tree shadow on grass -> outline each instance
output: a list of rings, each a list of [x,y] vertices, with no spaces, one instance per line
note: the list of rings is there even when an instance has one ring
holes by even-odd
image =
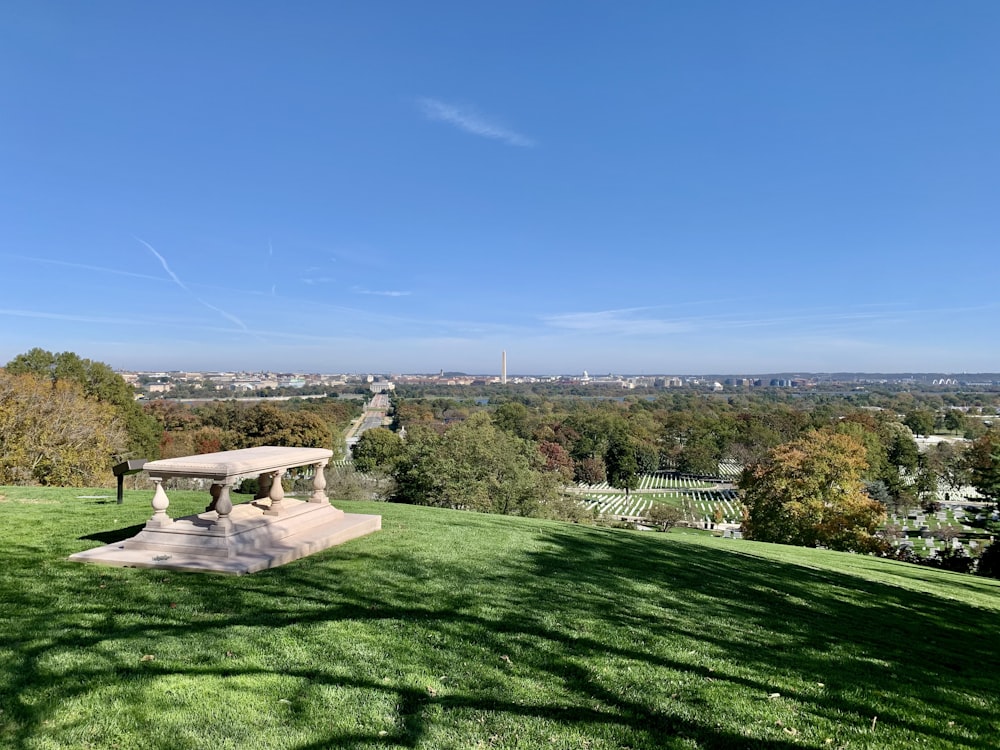
[[[145,528],[145,523],[142,523],[120,529],[97,532],[78,537],[81,540],[90,540],[99,542],[103,544],[113,544],[133,537]]]
[[[804,567],[665,538],[549,525],[518,537],[523,547],[483,547],[470,535],[468,560],[445,559],[436,549],[400,548],[374,537],[369,544],[349,545],[246,578],[82,568],[57,581],[47,611],[26,611],[17,633],[7,633],[11,654],[0,740],[25,749],[67,701],[122,684],[140,696],[166,678],[283,676],[304,685],[306,701],[322,686],[393,697],[401,725],[385,734],[348,727],[314,731],[318,739],[284,746],[308,750],[330,747],[427,746],[444,724],[471,733],[477,724],[448,717],[470,713],[511,726],[523,725],[527,737],[563,730],[593,734],[615,747],[802,747],[773,727],[747,726],[741,732],[723,717],[733,703],[771,707],[768,696],[778,691],[807,724],[867,726],[875,716],[930,746],[990,747],[999,708],[992,684],[1000,665],[991,647],[1000,633],[996,612],[837,572]],[[330,655],[303,666],[285,664],[273,637],[288,632]],[[185,658],[166,655],[150,663],[126,662],[105,647],[111,641],[126,644],[138,655],[151,649],[187,647]],[[358,655],[344,639],[330,641],[329,628],[367,639],[389,653]],[[433,694],[413,681],[458,672],[460,681]],[[272,654],[273,666],[225,652],[240,637],[248,650]],[[47,664],[65,652],[90,655],[55,672]],[[853,746],[879,747],[879,734],[853,736]],[[148,747],[184,748],[176,739],[150,738]],[[964,739],[949,732],[948,721],[957,719],[969,732]],[[389,679],[375,679],[370,661],[380,659]],[[104,579],[115,589],[95,596],[91,587]]]
[[[637,589],[635,598],[625,595],[616,619],[621,626],[634,621],[662,636],[679,634],[712,650],[720,659],[710,675],[754,686],[733,666],[746,666],[754,675],[797,675],[803,685],[824,683],[819,697],[785,687],[781,693],[802,702],[819,716],[886,720],[933,741],[963,746],[948,729],[956,721],[974,729],[980,738],[996,737],[1000,707],[994,685],[1000,666],[994,645],[1000,632],[998,612],[835,571],[774,562],[757,556],[699,545],[666,543],[655,547],[643,541],[594,534],[556,534],[554,550],[532,556],[539,577],[569,566],[588,571],[585,577],[599,588]],[[663,612],[687,610],[689,617],[650,620],[650,604],[657,596],[635,584],[648,581],[652,570],[663,576]],[[954,575],[956,586],[966,584],[962,576]],[[768,690],[768,682],[760,681],[755,688]],[[990,747],[993,740],[967,746]]]

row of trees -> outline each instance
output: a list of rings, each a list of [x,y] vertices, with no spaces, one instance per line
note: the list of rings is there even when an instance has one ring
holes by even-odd
[[[826,397],[794,406],[764,398],[744,404],[693,394],[674,394],[656,399],[612,400],[508,400],[487,408],[448,399],[400,400],[396,403],[396,427],[407,427],[405,443],[392,430],[369,430],[355,447],[355,465],[364,472],[379,471],[396,481],[387,494],[398,500],[502,512],[539,513],[554,507],[552,489],[574,481],[604,482],[629,492],[643,473],[667,469],[702,474],[717,474],[720,460],[733,459],[746,467],[739,482],[746,506],[745,530],[749,538],[863,551],[880,550],[885,540],[877,533],[888,512],[934,503],[940,483],[956,487],[970,483],[988,497],[1000,498],[1000,431],[987,431],[966,450],[947,442],[920,453],[906,416],[879,409],[860,409],[848,400],[839,401]],[[509,440],[514,440],[524,468],[506,467],[504,477],[519,477],[532,470],[530,502],[512,502],[475,467],[496,466]]]
[[[339,447],[342,433],[351,419],[361,412],[361,403],[356,400],[331,398],[248,404],[234,401],[213,402],[194,408],[177,402],[155,401],[143,406],[136,401],[133,389],[106,364],[82,358],[71,352],[53,353],[37,348],[13,358],[0,372],[0,484],[33,484],[75,486],[101,485],[112,481],[111,466],[126,457],[154,459],[264,445]]]
[[[757,462],[776,446],[794,439],[809,429],[844,423],[842,430],[851,431],[869,447],[871,469],[865,479],[882,484],[878,489],[900,503],[911,503],[917,493],[929,491],[930,479],[915,484],[912,479],[922,468],[911,432],[887,413],[880,417],[849,407],[837,410],[826,407],[809,410],[763,400],[746,407],[693,394],[677,394],[653,400],[615,401],[538,401],[528,404],[511,400],[491,408],[492,421],[501,429],[536,444],[549,463],[557,465],[575,480],[590,483],[608,482],[626,491],[633,488],[638,474],[669,469],[691,474],[716,475],[721,461],[728,458],[746,466]],[[416,402],[404,401],[397,404],[396,426],[428,425],[441,430],[468,417],[472,411],[444,398]]]
[[[161,432],[159,455],[163,458],[267,445],[324,447],[339,449],[343,433],[352,418],[361,413],[360,401],[335,398],[280,402],[244,402],[236,400],[214,401],[192,407],[175,401],[159,400],[146,403],[146,413],[156,420]]]

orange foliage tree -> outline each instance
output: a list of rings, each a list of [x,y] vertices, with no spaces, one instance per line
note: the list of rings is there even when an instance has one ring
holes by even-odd
[[[825,430],[814,430],[795,440],[775,447],[758,463],[745,469],[739,482],[744,506],[743,532],[745,537],[755,540],[813,547],[821,546],[844,551],[874,552],[880,550],[884,542],[874,534],[885,519],[884,507],[865,493],[863,478],[868,465],[866,447],[853,436]]]

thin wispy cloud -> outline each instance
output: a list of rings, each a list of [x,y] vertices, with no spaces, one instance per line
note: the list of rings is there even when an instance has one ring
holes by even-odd
[[[177,286],[190,295],[199,303],[205,307],[217,313],[238,326],[247,332],[250,332],[248,326],[238,317],[200,298],[191,291],[172,270],[166,260],[152,245],[138,237],[133,237],[139,242],[147,248],[159,261],[168,275],[174,282]]]
[[[119,275],[134,278],[159,281],[160,277],[119,269],[45,258],[23,256],[17,255],[8,255],[7,257],[13,258],[19,260],[64,267],[92,271],[104,274]]]
[[[529,148],[537,145],[534,140],[472,110],[432,98],[421,98],[417,101],[425,117],[433,121],[445,122],[471,134],[500,141],[508,145]]]
[[[189,332],[197,330],[208,333],[231,334],[234,329],[202,325],[196,321],[173,318],[140,316],[106,316],[51,312],[42,310],[35,310],[0,308],[0,317],[28,318],[57,321],[67,323],[95,324],[118,328],[128,326],[162,329],[173,327]]]
[[[17,309],[8,309],[0,308],[0,316],[54,320],[65,322],[91,323],[105,325],[146,325],[147,322],[132,318],[55,313],[40,311]]]
[[[380,296],[393,297],[399,297],[408,296],[412,294],[410,291],[399,291],[387,290],[383,291],[375,290],[371,290],[355,287],[353,291],[359,294]]]
[[[552,328],[596,335],[637,336],[664,335],[708,331],[783,328],[793,327],[798,330],[822,331],[854,329],[869,329],[873,327],[913,325],[929,317],[939,317],[958,312],[969,312],[971,308],[914,308],[898,304],[888,304],[879,306],[866,305],[851,309],[822,309],[792,310],[777,314],[749,310],[745,313],[721,312],[715,314],[678,318],[655,315],[656,306],[553,314],[542,317],[542,321]],[[971,310],[985,310],[982,306]]]
[[[552,327],[586,333],[624,335],[657,335],[688,332],[693,329],[689,321],[661,319],[653,317],[636,315],[640,312],[644,312],[646,308],[634,308],[602,311],[570,313],[546,316],[542,320]]]

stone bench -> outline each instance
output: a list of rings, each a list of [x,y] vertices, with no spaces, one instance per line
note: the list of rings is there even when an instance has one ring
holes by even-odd
[[[381,529],[381,515],[347,514],[331,505],[325,491],[324,469],[333,456],[329,449],[266,446],[147,462],[143,468],[156,486],[152,500],[153,514],[139,533],[125,541],[71,555],[70,560],[126,567],[144,567],[243,574],[274,567]],[[162,482],[170,478],[199,478],[211,481],[210,502],[205,512],[173,520],[168,514],[169,500]],[[287,470],[311,466],[313,473],[312,490],[307,501],[284,497],[281,478]],[[252,502],[233,504],[230,494],[233,485],[245,477],[257,477],[259,490]]]
[[[146,528],[162,528],[174,522],[167,514],[169,501],[161,481],[170,478],[200,478],[212,481],[211,502],[206,510],[214,510],[217,514],[216,527],[226,528],[231,525],[230,514],[233,508],[230,492],[235,483],[247,477],[257,477],[259,490],[254,500],[269,499],[269,506],[264,515],[278,516],[284,511],[284,495],[280,476],[290,469],[311,465],[314,470],[313,489],[309,502],[330,504],[326,495],[324,470],[333,454],[329,449],[263,446],[251,448],[152,461],[145,464],[144,469],[156,486],[152,503],[154,513]]]

